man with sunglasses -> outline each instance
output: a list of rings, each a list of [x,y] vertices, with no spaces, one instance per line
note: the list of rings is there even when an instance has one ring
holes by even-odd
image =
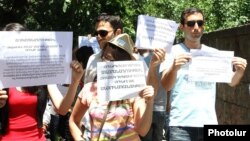
[[[203,34],[204,28],[204,16],[201,10],[194,8],[190,8],[183,11],[181,15],[181,23],[179,28],[184,34],[184,42],[176,45],[172,49],[171,54],[173,60],[173,64],[171,69],[165,69],[163,72],[163,76],[161,80],[162,84],[166,90],[171,90],[170,97],[170,117],[169,121],[170,141],[200,141],[204,140],[203,135],[203,128],[205,124],[218,124],[215,108],[216,86],[216,82],[204,82],[200,81],[198,82],[188,81],[188,63],[192,58],[190,54],[190,49],[206,49],[217,50],[200,43],[200,40]],[[231,81],[230,86],[236,86],[240,81],[244,74],[245,69],[247,65],[247,61],[245,59],[238,57],[233,57],[232,63],[236,71],[235,71]]]
[[[95,35],[99,44],[101,50],[102,50],[105,44],[110,40],[116,36],[122,33],[122,23],[120,17],[115,15],[109,15],[106,13],[101,13],[97,18],[95,26]],[[102,61],[101,56],[101,52],[91,56],[88,61],[85,74],[84,83],[85,84],[89,82],[92,82],[96,76],[96,66],[97,62],[101,62]]]

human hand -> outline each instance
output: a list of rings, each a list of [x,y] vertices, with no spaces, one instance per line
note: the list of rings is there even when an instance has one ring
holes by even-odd
[[[8,98],[8,96],[6,90],[0,90],[0,108],[4,107]]]
[[[141,98],[144,98],[147,103],[149,102],[153,102],[154,96],[154,88],[152,86],[148,85],[139,93],[139,94]]]
[[[72,82],[79,82],[81,79],[83,75],[83,71],[84,73],[82,65],[77,61],[75,60],[73,60],[70,65],[72,69]]]
[[[42,128],[44,133],[46,133],[48,128],[48,125],[45,123],[44,122]]]
[[[182,65],[184,65],[190,61],[192,57],[191,54],[181,54],[177,56],[176,56],[174,60],[173,69],[177,71],[178,70],[179,70]]]
[[[165,49],[163,48],[155,48],[153,51],[153,53],[150,64],[151,66],[155,67],[162,63],[165,59]]]
[[[235,70],[238,72],[242,72],[243,74],[247,66],[247,60],[243,58],[239,57],[234,57],[232,60],[232,65],[233,63]]]

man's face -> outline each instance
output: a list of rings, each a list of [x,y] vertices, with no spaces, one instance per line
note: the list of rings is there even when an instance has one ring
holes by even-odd
[[[203,33],[204,28],[204,24],[203,15],[200,13],[196,13],[186,16],[186,19],[184,24],[182,28],[181,29],[184,33],[184,38],[191,41],[200,41],[200,39]]]
[[[109,22],[101,21],[97,23],[96,24],[96,34],[97,40],[99,44],[101,49],[103,49],[105,43],[111,39],[116,35],[114,34],[115,32],[110,23]]]

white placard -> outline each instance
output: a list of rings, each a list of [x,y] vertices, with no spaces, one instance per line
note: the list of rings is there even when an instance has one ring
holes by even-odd
[[[230,83],[232,78],[233,71],[232,70],[232,59],[234,55],[234,51],[217,51],[219,50],[214,51],[194,50],[196,49],[190,51],[192,55],[192,59],[189,66],[189,80],[192,81],[200,81],[213,82]]]
[[[175,39],[177,29],[178,29],[179,24],[178,24],[174,21],[165,19],[148,16],[143,15],[139,15],[138,18],[136,40],[135,45],[137,48],[146,49],[162,48],[166,48],[166,52],[170,52],[170,51]]]
[[[11,31],[1,31],[0,34],[0,74],[0,88],[4,88],[22,86],[32,86],[50,84],[69,84],[71,81],[71,71],[70,64],[72,60],[72,48],[73,32],[49,32],[23,31],[19,32]]]
[[[81,36],[78,36],[78,46],[80,47],[87,46],[92,47],[93,50],[95,54],[100,52],[101,48],[100,50],[99,44],[96,38],[96,37]]]
[[[139,91],[141,91],[146,85],[145,75],[143,63],[142,61],[114,61],[112,62],[98,62],[97,65],[97,85],[98,99],[101,101],[113,101],[117,100],[128,99],[133,97],[138,96]]]

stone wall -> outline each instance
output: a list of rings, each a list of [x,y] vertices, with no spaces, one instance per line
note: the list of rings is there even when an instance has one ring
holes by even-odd
[[[250,66],[249,68],[250,62],[250,24],[239,27],[223,30],[208,33],[203,35],[202,39],[202,43],[217,48],[221,50],[225,50],[234,51],[235,56],[239,56],[247,59],[248,63],[245,74],[241,82],[238,86],[232,88],[227,84],[223,84],[221,83],[217,84],[216,108],[219,124],[250,124]]]

